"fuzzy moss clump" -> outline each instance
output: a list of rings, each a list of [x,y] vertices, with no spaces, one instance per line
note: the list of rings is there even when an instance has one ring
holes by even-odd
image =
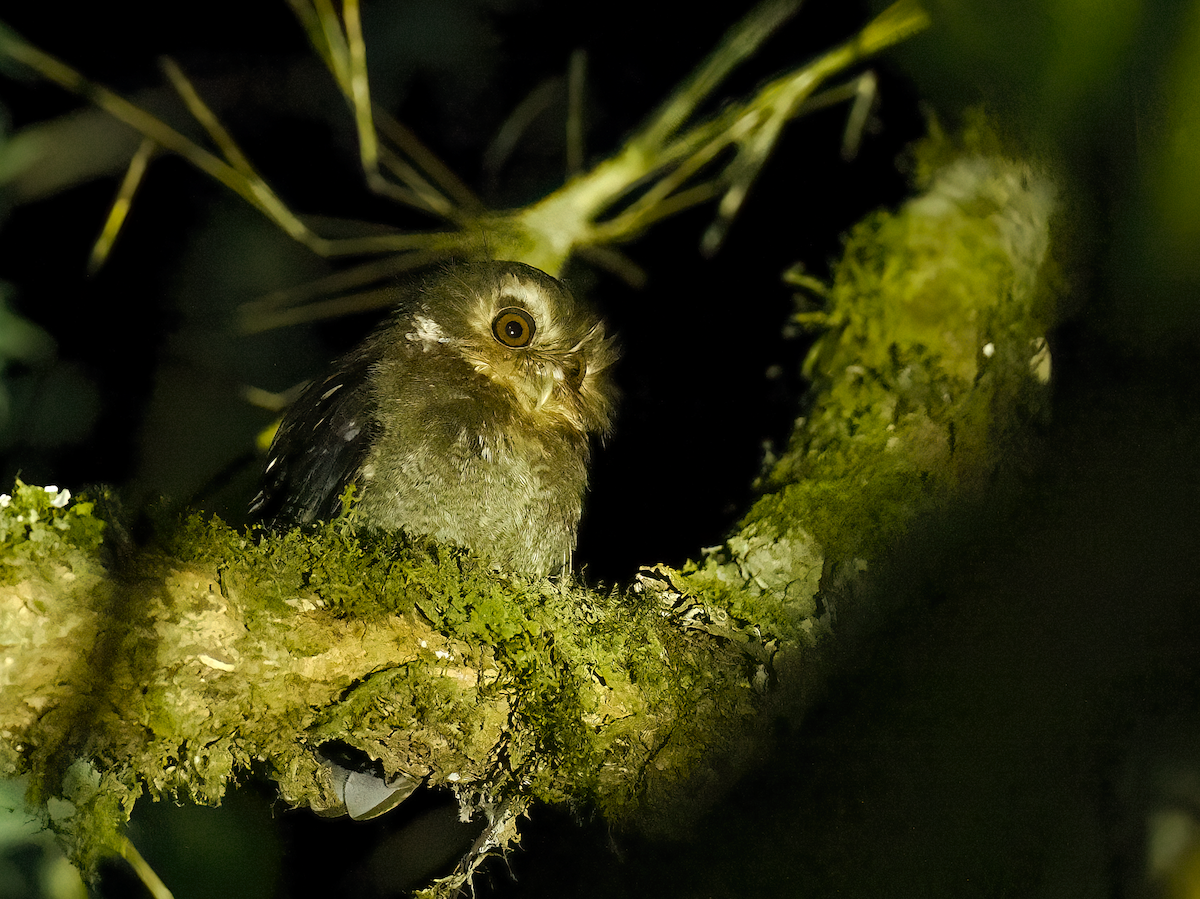
[[[74,674],[85,668],[103,621],[97,612],[108,604],[113,591],[102,547],[105,526],[91,501],[72,501],[70,490],[29,485],[17,480],[11,493],[0,494],[0,650],[5,664],[0,667],[0,777],[11,778],[30,773],[29,796],[45,822],[71,842],[90,847],[85,866],[117,849],[120,829],[128,813],[119,811],[128,798],[119,790],[89,790],[60,751],[65,741],[66,722],[85,714],[90,700],[78,691]],[[89,813],[99,798],[106,804],[102,814]],[[80,808],[90,809],[88,814],[76,815]]]
[[[851,230],[830,286],[819,288],[825,308],[796,315],[799,323],[824,328],[804,365],[813,385],[805,417],[799,420],[788,448],[763,481],[764,493],[723,549],[685,568],[690,591],[712,595],[744,627],[758,627],[784,644],[801,645],[828,629],[815,604],[832,603],[835,581],[856,578],[891,548],[916,518],[949,499],[978,495],[1021,464],[1021,442],[1047,411],[1051,356],[1044,336],[1055,320],[1059,281],[1050,238],[1057,193],[1050,179],[1035,167],[1002,153],[999,141],[977,114],[962,137],[951,140],[937,130],[913,152],[920,193],[895,212],[879,211]]]
[[[71,502],[71,491],[51,486],[43,487],[28,485],[18,479],[11,494],[0,494],[0,583],[11,584],[25,578],[29,566],[44,574],[76,566],[86,568],[95,564],[94,556],[103,542],[104,523],[94,515],[94,504],[88,501]]]
[[[806,522],[834,559],[875,558],[901,534],[916,512],[938,496],[980,492],[993,484],[1014,444],[1011,438],[1046,413],[1049,360],[1045,337],[1052,320],[1055,267],[1049,252],[1050,217],[1056,205],[1053,183],[1028,165],[1004,157],[969,155],[950,160],[931,175],[926,191],[895,212],[878,214],[852,230],[829,292],[827,313],[831,326],[814,347],[807,364],[819,399],[767,483],[777,492],[750,512],[749,522],[775,515]]]
[[[78,665],[93,645],[97,628],[96,610],[106,604],[111,588],[101,549],[105,523],[96,516],[92,502],[72,502],[69,490],[29,485],[18,480],[11,494],[0,494],[0,647],[4,660],[0,673],[0,776],[10,777],[22,770],[27,738],[60,707],[76,707],[77,700],[68,680],[54,676],[64,664]]]

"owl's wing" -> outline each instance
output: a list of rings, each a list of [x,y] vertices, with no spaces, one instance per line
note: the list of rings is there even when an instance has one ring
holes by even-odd
[[[340,497],[347,486],[357,478],[378,427],[369,375],[376,356],[367,346],[344,357],[329,377],[310,385],[287,412],[272,442],[258,495],[250,502],[250,515],[271,527],[284,528],[332,518],[341,510]]]

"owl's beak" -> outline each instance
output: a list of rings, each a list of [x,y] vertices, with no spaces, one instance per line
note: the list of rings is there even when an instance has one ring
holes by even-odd
[[[538,392],[535,408],[541,410],[549,400],[557,384],[561,378],[561,374],[554,366],[543,363],[538,366],[538,373],[535,385]]]

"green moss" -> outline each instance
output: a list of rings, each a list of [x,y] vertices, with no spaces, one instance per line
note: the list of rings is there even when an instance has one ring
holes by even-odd
[[[309,597],[311,615],[357,622],[395,623],[397,616],[438,635],[437,647],[399,646],[395,665],[347,683],[337,703],[318,710],[303,732],[312,747],[333,740],[359,747],[384,764],[384,770],[445,779],[450,773],[461,791],[487,779],[493,799],[509,790],[551,801],[590,799],[615,816],[634,808],[641,786],[610,772],[624,770],[658,749],[645,733],[688,734],[700,701],[716,681],[747,679],[746,663],[737,654],[717,673],[706,668],[709,656],[683,641],[666,650],[670,626],[654,603],[615,594],[592,594],[567,578],[547,581],[502,576],[466,551],[355,530],[352,514],[321,526],[284,534],[235,532],[216,520],[190,517],[171,533],[170,551],[194,564],[220,561],[221,584],[249,618],[271,619],[284,608],[294,612],[297,597]],[[705,740],[695,728],[686,737],[687,750],[676,750],[673,774],[681,777]],[[466,673],[491,671],[470,685],[444,675],[457,665]],[[179,733],[180,721],[161,721],[154,728]],[[497,780],[498,751],[511,775]],[[295,644],[305,639],[298,633],[287,636]]]
[[[1012,440],[1045,407],[1045,381],[1032,367],[1055,311],[1056,269],[1048,238],[1055,191],[1043,174],[1007,155],[982,115],[972,113],[965,133],[952,140],[937,130],[913,152],[917,181],[926,190],[895,212],[876,213],[851,231],[827,295],[823,320],[829,324],[805,363],[817,399],[767,483],[771,492],[749,514],[744,524],[797,522],[813,533],[831,560],[874,557],[894,541],[920,509],[951,490],[974,489],[995,475]]]
[[[48,825],[73,851],[72,858],[83,872],[94,872],[98,863],[107,856],[119,854],[123,840],[123,828],[140,790],[125,783],[111,772],[104,772],[91,760],[79,759],[68,768],[63,777],[60,797],[53,798],[46,804]]]
[[[104,522],[94,515],[94,504],[89,501],[71,501],[71,491],[28,485],[18,479],[11,494],[0,494],[0,583],[14,583],[29,575],[29,567],[43,575],[56,566],[95,566],[96,555],[103,542]]]

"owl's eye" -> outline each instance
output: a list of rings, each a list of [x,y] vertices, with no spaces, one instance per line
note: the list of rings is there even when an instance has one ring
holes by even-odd
[[[506,307],[497,314],[492,323],[492,330],[496,339],[505,346],[513,348],[520,348],[528,346],[532,340],[536,330],[536,325],[534,319],[525,309],[518,307]]]

